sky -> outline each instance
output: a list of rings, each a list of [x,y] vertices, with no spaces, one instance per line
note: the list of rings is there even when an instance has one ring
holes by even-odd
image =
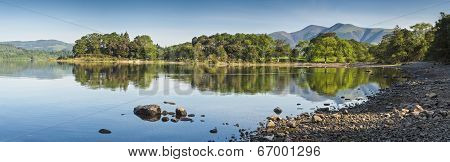
[[[444,0],[148,0],[144,1],[134,0],[38,0],[0,0],[0,41],[54,39],[72,43],[77,39],[84,35],[96,32],[104,33],[117,32],[128,32],[131,37],[145,34],[151,36],[154,42],[163,46],[167,46],[190,41],[194,37],[202,35],[211,35],[217,33],[270,33],[278,31],[295,32],[309,25],[317,25],[329,27],[337,23],[347,23],[362,27],[393,28],[397,25],[405,28],[419,22],[433,23],[440,18],[439,12],[450,12],[450,0]]]

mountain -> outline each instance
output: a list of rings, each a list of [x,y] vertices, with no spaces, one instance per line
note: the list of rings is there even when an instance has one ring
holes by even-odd
[[[35,41],[16,41],[0,42],[0,44],[7,44],[12,45],[16,47],[21,48],[28,50],[33,50],[52,51],[59,51],[64,50],[71,51],[73,46],[72,44],[71,44],[56,40],[39,40]]]
[[[302,30],[291,33],[288,33],[283,31],[275,32],[268,35],[277,40],[282,40],[288,43],[291,47],[295,47],[295,46],[299,40],[309,40],[317,36],[318,34],[323,33],[332,32],[336,33],[338,37],[349,40],[353,39],[360,42],[364,42],[372,44],[376,44],[380,42],[383,36],[392,32],[392,29],[372,28],[365,28],[359,27],[349,24],[338,23],[328,28],[322,26],[312,25],[308,26]]]

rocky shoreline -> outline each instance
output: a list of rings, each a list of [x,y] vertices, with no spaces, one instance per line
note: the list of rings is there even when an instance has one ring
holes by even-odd
[[[313,114],[300,114],[296,116],[283,118],[276,116],[269,117],[267,121],[261,122],[257,130],[250,132],[242,131],[241,134],[242,141],[271,141],[275,142],[320,141],[334,142],[339,141],[375,141],[379,142],[396,141],[437,141],[450,142],[450,95],[449,91],[450,85],[450,65],[443,65],[434,63],[420,62],[403,65],[399,67],[409,76],[407,80],[397,83],[389,88],[383,89],[377,95],[369,97],[368,101],[362,104],[336,111],[331,111],[323,110],[317,111]]]

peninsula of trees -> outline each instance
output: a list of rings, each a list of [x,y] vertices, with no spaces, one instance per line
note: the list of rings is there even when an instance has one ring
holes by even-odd
[[[435,26],[430,24],[422,23],[411,26],[409,30],[396,27],[392,33],[384,36],[380,44],[374,45],[358,42],[354,40],[347,40],[339,38],[335,33],[323,33],[309,41],[299,41],[295,48],[291,49],[290,45],[280,40],[275,40],[265,34],[229,34],[225,33],[208,36],[201,36],[193,38],[191,42],[181,44],[163,48],[154,44],[150,37],[146,35],[138,36],[131,41],[129,37],[128,33],[120,34],[115,33],[107,34],[101,34],[95,33],[87,35],[76,41],[73,49],[74,57],[106,57],[132,59],[159,60],[177,61],[210,62],[214,63],[221,62],[252,62],[257,63],[280,62],[339,62],[343,63],[364,62],[395,63],[424,60],[424,59],[450,62],[449,45],[449,36],[448,31],[450,18],[449,14],[441,13],[441,19],[436,22]]]

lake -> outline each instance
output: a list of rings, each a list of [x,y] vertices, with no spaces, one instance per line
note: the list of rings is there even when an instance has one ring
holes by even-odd
[[[0,141],[174,141],[227,141],[233,138],[239,139],[239,129],[253,130],[269,116],[274,115],[274,108],[279,107],[284,111],[279,116],[288,116],[311,112],[328,104],[330,108],[336,109],[366,101],[368,96],[376,94],[380,89],[388,87],[401,76],[401,71],[394,68],[313,68],[262,66],[246,67],[224,67],[165,64],[147,64],[143,65],[87,63],[81,64],[71,64],[48,62],[2,61],[0,65]],[[168,112],[174,112],[177,107],[184,107],[188,114],[195,114],[191,121],[163,122],[159,116],[148,119],[138,117],[132,112],[136,106],[156,104]],[[100,129],[109,129],[112,134],[99,134]],[[176,102],[176,105],[164,104],[164,101]],[[217,128],[218,133],[209,133],[213,128]],[[167,114],[168,119],[175,118]]]

